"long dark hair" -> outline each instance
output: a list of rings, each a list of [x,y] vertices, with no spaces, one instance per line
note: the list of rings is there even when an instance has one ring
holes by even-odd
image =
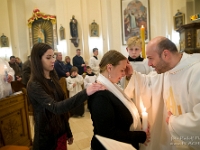
[[[35,81],[33,82],[38,82],[47,94],[51,96],[55,101],[56,102],[64,100],[66,98],[64,92],[61,87],[59,83],[59,79],[54,69],[51,71],[50,72],[50,76],[51,80],[55,86],[53,89],[51,86],[50,87],[47,79],[46,81],[44,74],[42,60],[41,62],[42,57],[47,50],[52,49],[48,44],[42,43],[38,43],[34,45],[31,52],[31,76],[29,82]],[[44,114],[45,112],[46,119],[48,122],[46,129],[48,132],[52,132],[56,134],[57,134],[64,130],[65,122],[63,125],[63,120],[68,121],[68,114],[58,115],[54,114],[51,112],[45,109],[44,110]]]

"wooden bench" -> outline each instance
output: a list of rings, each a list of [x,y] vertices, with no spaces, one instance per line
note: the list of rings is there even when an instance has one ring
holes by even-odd
[[[61,77],[59,81],[60,84],[62,89],[64,92],[66,96],[66,98],[69,98],[69,90],[68,92],[67,87],[66,78],[65,77]]]
[[[26,146],[18,146],[10,145],[6,145],[8,146],[4,146],[0,148],[0,150],[30,150],[30,148]]]
[[[26,87],[25,86],[21,81],[13,81],[12,80],[11,85],[13,92],[17,92],[23,90],[21,89]]]
[[[27,103],[27,101],[24,93],[19,93],[21,94],[14,95],[1,99],[0,100],[0,123],[1,121],[0,128],[0,150],[29,150],[29,148],[32,144],[32,142],[30,136],[30,130],[28,118]]]

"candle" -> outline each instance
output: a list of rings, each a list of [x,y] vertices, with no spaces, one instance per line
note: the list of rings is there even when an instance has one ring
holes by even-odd
[[[146,58],[145,49],[145,29],[143,25],[142,25],[140,29],[140,34],[142,42],[142,58]]]
[[[146,112],[146,108],[144,108],[142,114],[142,127],[143,131],[146,131],[148,127],[148,113]]]

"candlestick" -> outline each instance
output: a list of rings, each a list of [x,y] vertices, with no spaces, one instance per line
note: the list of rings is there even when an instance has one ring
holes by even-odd
[[[145,49],[145,29],[143,25],[142,25],[140,29],[140,34],[142,42],[142,58],[146,58]]]
[[[142,113],[142,127],[143,131],[146,131],[148,127],[148,112],[147,114],[146,109],[145,107]]]

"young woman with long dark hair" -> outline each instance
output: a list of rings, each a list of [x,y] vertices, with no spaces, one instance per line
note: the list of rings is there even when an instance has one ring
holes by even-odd
[[[57,142],[60,137],[67,132],[69,128],[68,119],[68,111],[73,108],[81,104],[88,99],[88,96],[99,90],[104,90],[105,88],[100,84],[96,83],[88,87],[87,89],[80,92],[74,96],[68,99],[66,99],[63,91],[58,81],[58,77],[54,69],[54,62],[55,62],[53,49],[47,44],[43,43],[38,43],[33,46],[31,54],[31,76],[27,86],[28,97],[33,107],[35,124],[35,129],[33,146],[33,150],[55,150],[57,146]]]

